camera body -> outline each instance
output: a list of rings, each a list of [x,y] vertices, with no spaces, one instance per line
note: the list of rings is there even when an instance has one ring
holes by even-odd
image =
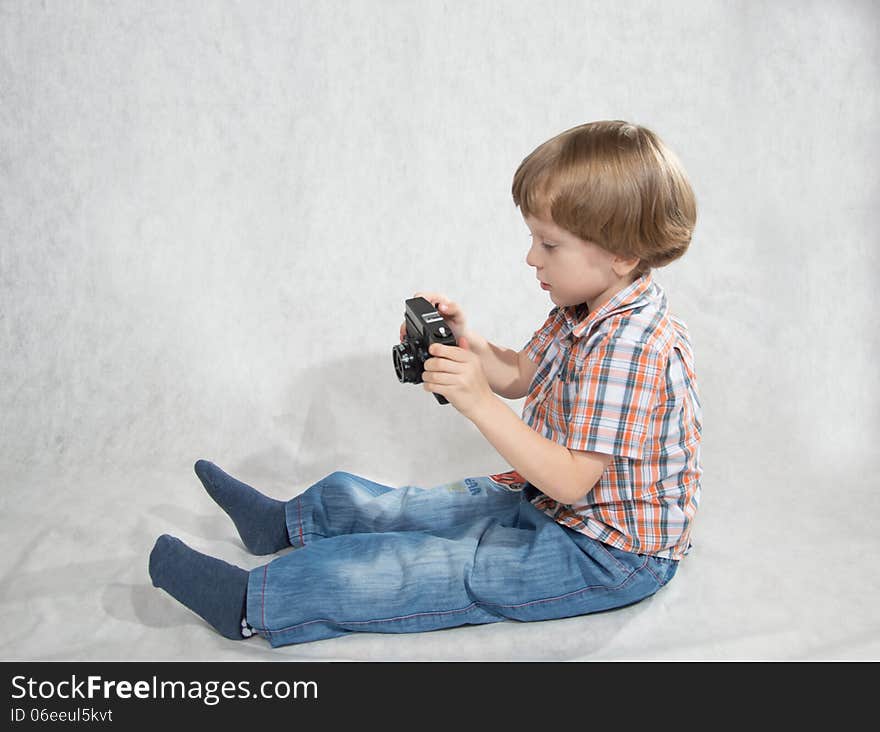
[[[392,348],[394,368],[401,383],[423,383],[424,362],[431,356],[428,350],[433,343],[456,346],[455,338],[449,325],[432,304],[424,298],[418,297],[405,300],[405,315],[406,334],[402,342]],[[448,400],[440,394],[433,393],[440,404],[449,404]]]

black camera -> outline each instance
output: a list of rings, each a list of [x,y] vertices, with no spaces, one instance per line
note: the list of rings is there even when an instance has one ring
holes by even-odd
[[[432,357],[428,349],[434,343],[456,346],[457,343],[450,327],[432,304],[424,298],[417,297],[405,300],[405,314],[406,335],[401,343],[393,347],[392,352],[395,371],[401,383],[423,383],[424,361]],[[433,393],[440,404],[449,404],[448,400],[440,394]]]

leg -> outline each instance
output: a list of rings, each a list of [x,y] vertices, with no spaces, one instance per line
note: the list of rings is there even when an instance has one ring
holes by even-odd
[[[347,472],[338,471],[328,475],[285,504],[287,529],[291,545],[300,547],[319,539],[350,534],[389,532],[433,531],[455,527],[485,517],[493,517],[503,524],[510,525],[518,516],[521,493],[494,482],[487,476],[469,478],[428,488],[415,486],[389,487]]]
[[[481,515],[492,515],[509,522],[514,514],[521,495],[518,491],[492,481],[488,476],[464,479],[432,488],[411,486],[395,489],[346,472],[337,471],[320,480],[298,496],[286,502],[269,498],[250,486],[229,475],[209,461],[198,460],[193,468],[209,494],[232,519],[245,546],[251,553],[261,555],[274,553],[290,545],[301,546],[316,539],[348,533],[422,530],[454,525]]]
[[[394,633],[418,632],[462,625],[498,622],[505,619],[540,620],[573,616],[630,604],[654,593],[672,576],[663,561],[611,549],[554,522],[525,501],[518,503],[515,517],[505,525],[497,517],[485,516],[431,530],[335,535],[307,545],[250,572],[247,596],[247,621],[274,646],[311,641],[362,631]]]

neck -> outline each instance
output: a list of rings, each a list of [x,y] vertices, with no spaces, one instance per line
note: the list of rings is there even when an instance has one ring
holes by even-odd
[[[627,277],[620,279],[599,295],[590,302],[586,303],[589,312],[594,312],[603,306],[612,298],[621,291],[625,289],[635,282],[638,278],[632,279]]]

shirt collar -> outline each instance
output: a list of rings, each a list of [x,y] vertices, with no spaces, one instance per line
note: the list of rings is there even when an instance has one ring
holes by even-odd
[[[644,303],[647,295],[655,286],[650,271],[617,293],[597,310],[588,313],[586,303],[573,306],[566,306],[561,309],[565,324],[563,328],[563,336],[570,332],[573,337],[579,338],[586,334],[590,328],[605,318],[634,308]]]

